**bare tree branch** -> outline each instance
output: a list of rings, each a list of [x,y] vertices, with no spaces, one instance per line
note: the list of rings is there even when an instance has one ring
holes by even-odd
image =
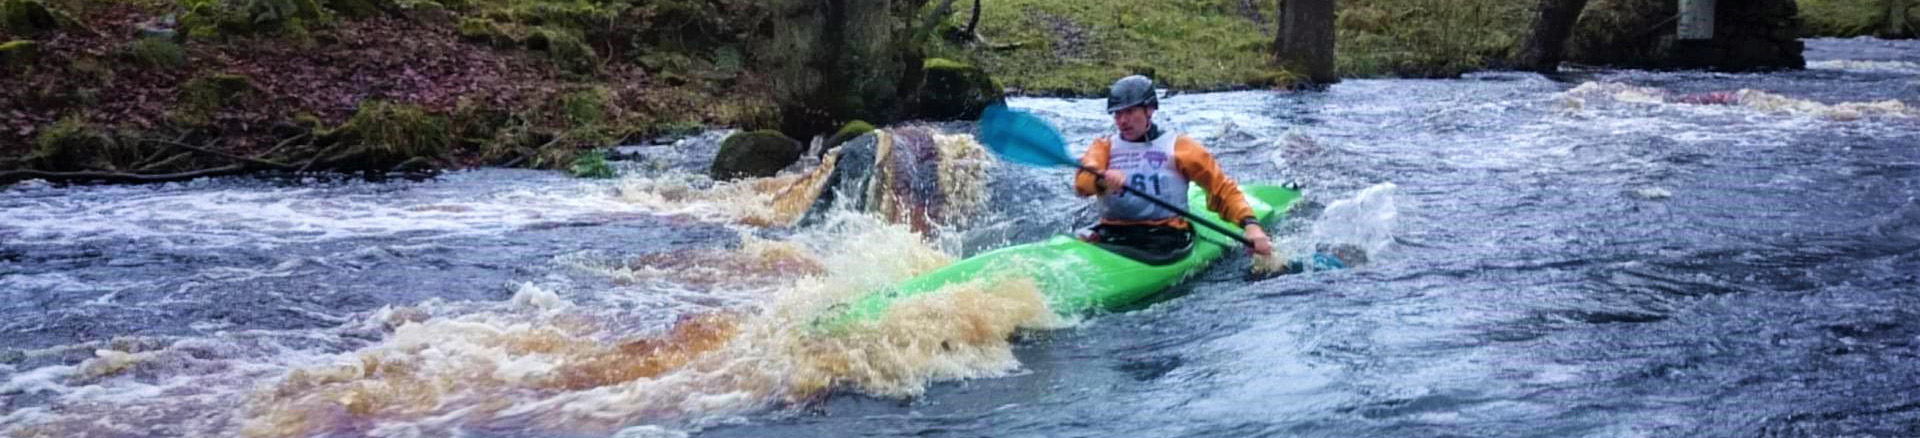
[[[243,173],[249,169],[246,165],[235,164],[226,166],[187,172],[164,174],[144,174],[117,172],[95,171],[67,172],[52,172],[36,170],[24,170],[0,172],[0,185],[33,179],[40,179],[61,182],[80,182],[87,181],[140,183],[182,181],[205,177]]]

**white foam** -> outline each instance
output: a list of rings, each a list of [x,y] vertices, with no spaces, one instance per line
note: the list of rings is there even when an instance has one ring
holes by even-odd
[[[1851,60],[1823,60],[1806,62],[1806,69],[1854,71],[1859,72],[1879,72],[1912,73],[1920,74],[1920,65],[1913,62],[1899,61]]]
[[[521,283],[510,300],[513,305],[520,307],[546,311],[562,310],[572,307],[572,303],[560,297],[557,292],[541,288],[530,283]]]
[[[690,436],[687,432],[669,429],[655,425],[647,425],[625,428],[614,434],[612,438],[686,438]]]
[[[1665,188],[1657,187],[1645,187],[1634,189],[1631,193],[1635,196],[1644,199],[1657,200],[1672,198],[1673,193]]]
[[[80,368],[76,366],[46,366],[25,371],[12,375],[5,384],[0,384],[0,393],[32,393],[44,391],[50,391],[58,393],[69,392],[73,389],[64,384],[64,379],[74,374]]]
[[[374,237],[406,234],[421,239],[496,234],[539,223],[646,210],[610,197],[603,182],[568,182],[538,191],[511,187],[481,194],[439,193],[451,189],[434,185],[448,182],[396,183],[381,192],[308,188],[253,187],[206,190],[110,190],[90,194],[74,188],[70,196],[45,196],[23,199],[0,206],[0,215],[16,234],[17,243],[65,244],[99,239],[144,239],[174,247],[218,248],[239,246],[265,248],[354,237]]]

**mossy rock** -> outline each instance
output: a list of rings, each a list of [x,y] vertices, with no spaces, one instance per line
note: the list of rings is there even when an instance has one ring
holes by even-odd
[[[332,15],[315,0],[181,0],[188,13],[180,18],[181,29],[192,37],[205,38],[218,36],[222,33],[246,34],[263,33],[279,33],[304,38],[307,33],[306,24],[311,23],[323,23],[332,20]]]
[[[180,106],[172,111],[171,117],[179,122],[194,125],[210,123],[213,115],[223,109],[245,103],[257,94],[257,90],[247,76],[235,74],[218,73],[194,78],[184,83],[178,88]]]
[[[455,30],[462,38],[472,42],[490,45],[496,47],[505,48],[512,47],[517,44],[513,37],[506,32],[493,20],[481,18],[466,17],[459,20]]]
[[[562,96],[560,101],[562,113],[572,125],[577,126],[600,124],[607,119],[607,110],[611,97],[611,92],[605,87],[592,87],[586,89],[570,92]]]
[[[382,170],[416,158],[436,159],[445,154],[451,142],[448,132],[448,124],[443,118],[434,116],[415,106],[378,101],[362,102],[354,115],[345,123],[329,134],[340,141],[356,146],[363,155],[360,163],[336,163],[342,167]]]
[[[24,40],[17,40],[0,44],[0,70],[8,70],[23,69],[32,65],[38,58],[39,47],[37,42]]]
[[[59,29],[62,24],[57,15],[39,0],[0,0],[0,23],[7,31],[17,34],[34,34]]]
[[[861,120],[855,120],[845,125],[823,143],[821,153],[836,147],[848,141],[874,131],[876,128],[869,123]]]
[[[33,150],[27,157],[28,164],[39,169],[51,171],[109,170],[119,170],[136,162],[142,158],[137,143],[122,144],[105,131],[78,118],[70,117],[61,120],[36,136]]]
[[[772,129],[737,133],[724,140],[708,172],[715,180],[726,180],[747,177],[766,177],[775,175],[779,171],[798,160],[802,152],[800,143]]]
[[[124,45],[116,52],[118,56],[129,62],[151,68],[177,68],[187,64],[187,54],[182,47],[170,39],[161,37],[146,37],[137,39]]]
[[[341,15],[351,18],[366,18],[380,15],[385,12],[375,0],[324,0],[324,7]]]
[[[530,50],[545,52],[555,65],[564,70],[579,74],[589,74],[595,71],[597,54],[580,36],[568,30],[551,27],[542,27],[532,31],[526,39],[526,47]]]
[[[982,110],[993,103],[1004,99],[1003,91],[984,70],[968,64],[943,58],[926,59],[924,66],[925,81],[919,93],[920,105],[919,118],[935,120],[973,120],[978,118]]]

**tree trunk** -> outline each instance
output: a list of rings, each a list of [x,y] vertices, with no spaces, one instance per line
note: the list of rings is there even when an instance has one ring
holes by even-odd
[[[1912,0],[1885,0],[1887,8],[1886,24],[1882,38],[1903,38],[1912,37],[1919,33],[1911,30],[1907,12],[1912,4]]]
[[[1334,12],[1335,0],[1281,0],[1275,45],[1274,59],[1277,64],[1292,71],[1305,74],[1311,82],[1323,84],[1338,81],[1334,69],[1335,59]]]
[[[982,9],[981,0],[975,0],[973,4],[972,13],[965,30],[965,34],[974,41],[979,41],[977,30],[977,26],[980,20]]]
[[[1522,42],[1516,61],[1519,68],[1545,73],[1555,71],[1564,56],[1566,42],[1588,0],[1541,0],[1536,8],[1536,13],[1528,38]]]

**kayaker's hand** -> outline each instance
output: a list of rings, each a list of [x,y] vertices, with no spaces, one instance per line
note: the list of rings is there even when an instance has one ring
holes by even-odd
[[[1103,172],[1101,176],[1102,181],[1099,185],[1106,195],[1112,195],[1119,194],[1124,186],[1126,180],[1124,172],[1110,169]]]
[[[1272,251],[1272,246],[1269,238],[1259,224],[1248,224],[1244,230],[1244,236],[1254,245],[1247,247],[1248,252],[1254,255],[1263,256],[1270,256]]]

